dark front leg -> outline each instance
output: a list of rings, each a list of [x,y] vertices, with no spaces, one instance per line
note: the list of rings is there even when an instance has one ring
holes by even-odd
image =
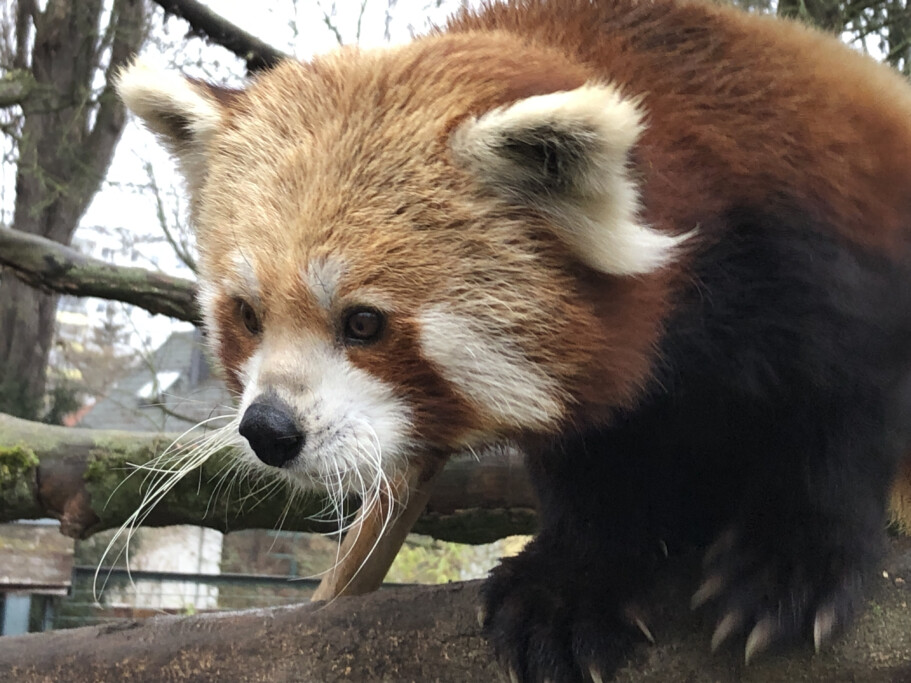
[[[762,440],[762,450],[753,452],[753,470],[739,513],[706,552],[704,581],[693,597],[694,606],[709,605],[716,611],[717,621],[712,640],[713,649],[733,640],[743,644],[746,662],[767,648],[810,641],[818,649],[846,626],[862,602],[862,587],[881,551],[887,495],[898,452],[886,439],[887,430],[879,420],[843,413],[837,422],[807,416],[803,421],[784,420],[777,431],[772,426]]]
[[[519,556],[506,559],[492,573],[485,587],[485,631],[503,665],[521,681],[607,681],[615,669],[627,660],[635,644],[651,640],[645,600],[661,545],[649,518],[648,462],[642,459],[636,467],[623,468],[615,457],[605,457],[604,444],[593,437],[587,440],[580,437],[534,449],[529,455],[530,473],[540,495],[540,533]]]

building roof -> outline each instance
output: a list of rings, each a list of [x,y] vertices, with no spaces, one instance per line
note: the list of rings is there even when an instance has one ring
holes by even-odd
[[[136,368],[121,379],[101,398],[79,423],[79,427],[102,429],[118,429],[140,431],[183,431],[208,418],[231,411],[232,398],[222,380],[212,373],[204,351],[204,346],[200,333],[193,330],[173,333],[167,340]]]
[[[74,549],[74,539],[61,535],[58,524],[10,523],[0,525],[0,592],[21,592],[66,595],[71,583]]]

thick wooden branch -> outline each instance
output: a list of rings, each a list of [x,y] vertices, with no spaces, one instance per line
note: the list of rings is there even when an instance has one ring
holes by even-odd
[[[198,322],[200,318],[195,299],[195,285],[192,281],[141,268],[117,266],[85,255],[49,239],[0,226],[0,265],[14,272],[19,279],[39,289],[78,296],[91,296],[120,301],[138,306],[153,313],[166,315],[185,321]]]
[[[289,56],[264,42],[223,18],[201,3],[196,0],[154,0],[158,5],[162,7],[167,14],[172,14],[185,20],[190,26],[194,34],[224,47],[245,61],[249,72],[271,68]]]
[[[0,671],[19,683],[56,680],[84,683],[102,680],[159,681],[239,681],[281,683],[287,681],[330,683],[340,681],[486,681],[509,680],[498,668],[478,626],[479,582],[391,589],[368,595],[297,606],[185,617],[167,617],[0,639]],[[858,623],[825,652],[815,656],[810,647],[783,655],[767,656],[745,668],[742,663],[742,645],[716,655],[709,653],[709,620],[689,609],[689,598],[698,568],[698,557],[677,558],[667,562],[652,606],[650,623],[657,644],[639,646],[629,664],[614,679],[628,683],[707,683],[717,681],[739,681],[743,683],[787,683],[845,681],[911,681],[911,541],[895,541],[882,572],[873,583],[870,602]]]
[[[69,429],[21,420],[0,414],[0,522],[26,518],[54,517],[60,520],[63,533],[80,539],[102,530],[119,527],[131,517],[150,483],[135,466],[151,463],[173,440],[175,435],[105,430]],[[413,530],[445,540],[464,542],[488,542],[514,533],[530,533],[534,527],[533,499],[519,454],[506,450],[490,454],[479,462],[467,457],[454,457],[435,482],[428,506]],[[285,530],[329,532],[337,530],[337,522],[313,519],[326,502],[320,497],[289,499],[289,491],[280,487],[264,487],[265,482],[233,475],[226,481],[222,476],[235,457],[228,448],[213,455],[200,470],[185,477],[145,519],[143,525],[195,524],[225,531],[252,528],[274,528],[280,523]]]

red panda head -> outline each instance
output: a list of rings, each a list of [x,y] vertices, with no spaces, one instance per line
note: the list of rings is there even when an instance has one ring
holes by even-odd
[[[346,50],[308,64],[287,62],[255,79],[245,90],[228,91],[136,64],[122,75],[119,89],[126,103],[174,152],[187,178],[200,253],[201,301],[212,341],[232,384],[241,394],[241,432],[261,458],[305,482],[342,482],[351,487],[379,472],[390,473],[418,453],[450,450],[509,435],[552,431],[584,410],[628,404],[646,374],[657,325],[658,272],[672,258],[679,239],[654,231],[639,220],[637,187],[627,159],[644,125],[637,105],[563,56],[504,35],[432,36],[405,47],[381,51]]]

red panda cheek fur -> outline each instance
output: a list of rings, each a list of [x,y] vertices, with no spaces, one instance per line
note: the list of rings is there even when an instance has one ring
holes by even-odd
[[[215,351],[220,360],[229,388],[239,396],[245,386],[241,376],[243,366],[255,350],[257,342],[254,336],[245,330],[239,319],[238,300],[223,294],[217,294],[211,305],[211,317],[208,333],[215,343]]]
[[[478,422],[476,411],[460,396],[451,387],[422,355],[417,329],[413,323],[393,319],[389,325],[391,332],[377,347],[353,348],[349,354],[351,362],[399,389],[412,408],[412,424],[414,437],[422,441],[435,451],[446,451],[453,444],[464,440]],[[442,424],[439,415],[447,415],[447,420]]]

